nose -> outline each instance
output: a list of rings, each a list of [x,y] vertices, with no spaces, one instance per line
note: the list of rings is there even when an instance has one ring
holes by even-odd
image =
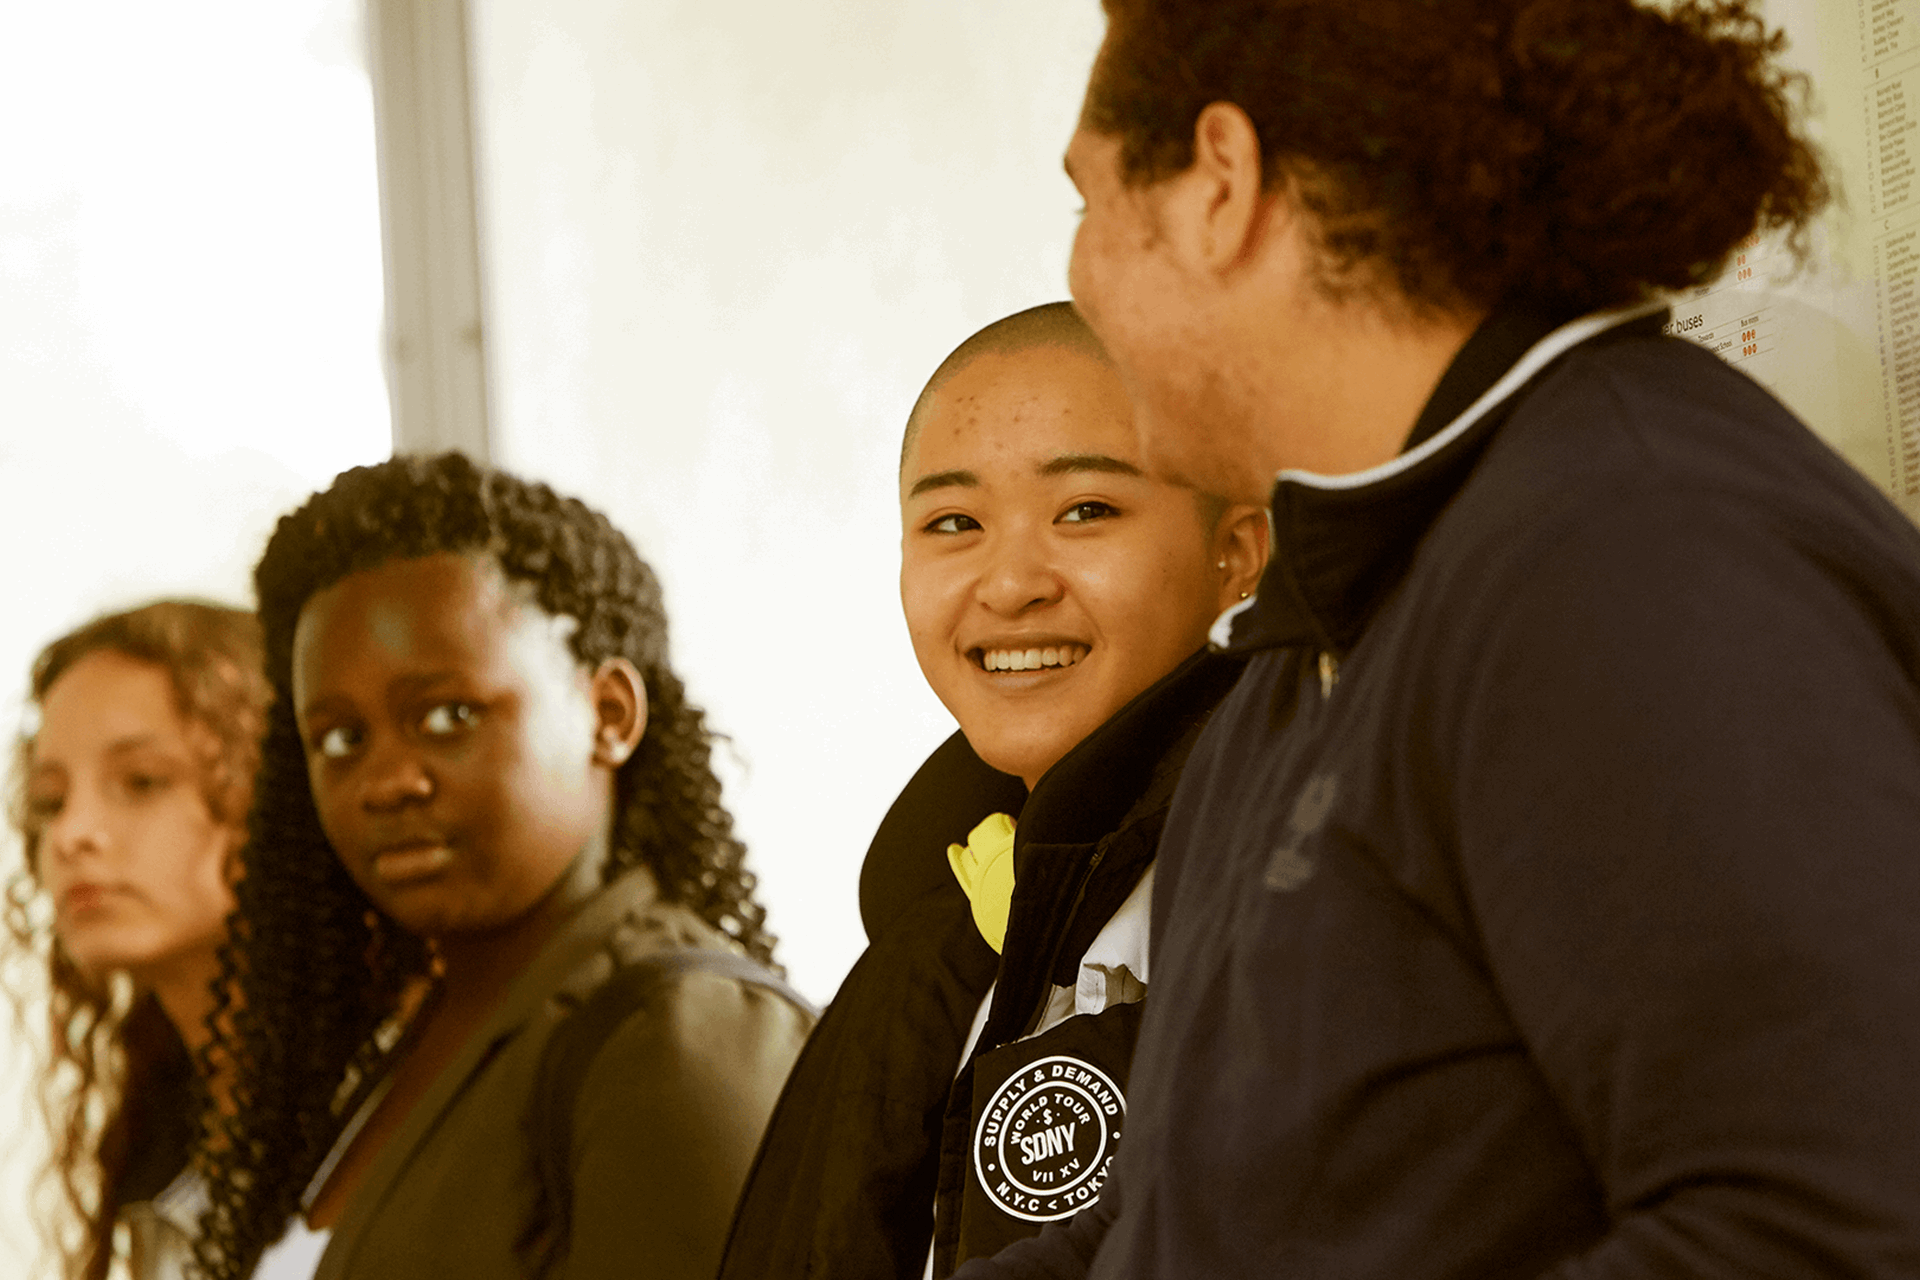
[[[1002,616],[1013,617],[1060,600],[1065,592],[1064,580],[1053,564],[1041,539],[1014,533],[996,538],[988,549],[989,561],[978,580],[977,597],[986,608]]]
[[[403,743],[390,739],[386,745],[375,744],[366,765],[360,800],[363,808],[369,812],[391,812],[411,804],[424,803],[432,798],[435,788],[433,778],[418,753]]]
[[[42,828],[40,838],[42,852],[58,861],[69,862],[84,854],[101,852],[107,847],[109,839],[103,806],[83,789],[77,788],[62,800],[58,811]]]

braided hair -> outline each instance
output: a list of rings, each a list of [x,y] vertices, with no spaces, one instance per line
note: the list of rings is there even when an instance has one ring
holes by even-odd
[[[655,876],[663,899],[683,904],[769,964],[773,946],[710,762],[711,735],[669,664],[666,619],[658,580],[627,539],[603,515],[572,498],[452,454],[401,457],[348,471],[278,523],[255,573],[268,679],[277,697],[268,719],[250,846],[222,970],[239,997],[218,1011],[205,1069],[229,1092],[202,1137],[211,1197],[197,1249],[201,1266],[215,1279],[245,1276],[299,1208],[299,1195],[336,1134],[336,1102],[344,1083],[378,1069],[382,1052],[375,1035],[431,970],[427,946],[375,907],[345,871],[320,826],[292,704],[292,647],[299,616],[311,597],[352,574],[395,561],[446,553],[484,554],[550,614],[573,619],[570,651],[589,670],[611,656],[630,659],[644,680],[649,715],[642,741],[616,775],[613,828],[605,871],[608,882],[643,865]]]
[[[55,935],[37,869],[45,823],[27,801],[26,786],[36,739],[30,730],[17,740],[8,810],[25,858],[7,877],[3,915],[9,944],[46,964],[48,1059],[40,1081],[40,1104],[51,1138],[47,1172],[65,1213],[41,1219],[62,1274],[75,1280],[105,1280],[112,1262],[115,1220],[124,1205],[153,1195],[187,1160],[197,1090],[188,1050],[152,992],[126,981],[126,975],[83,972]],[[268,695],[260,669],[259,633],[252,613],[192,600],[165,600],[96,619],[46,645],[33,664],[29,692],[36,707],[74,665],[95,652],[110,652],[151,664],[167,674],[180,715],[210,731],[212,754],[201,762],[200,790],[213,817],[237,825],[247,812]]]

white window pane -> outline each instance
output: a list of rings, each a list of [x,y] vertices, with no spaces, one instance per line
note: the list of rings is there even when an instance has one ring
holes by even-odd
[[[0,16],[0,290],[0,537],[8,549],[0,623],[0,727],[17,725],[31,654],[50,637],[97,612],[163,594],[191,593],[249,602],[249,573],[274,518],[342,468],[386,456],[390,435],[380,344],[382,285],[373,118],[357,0],[192,0],[161,5],[121,0],[114,3],[6,5]],[[0,1275],[33,1275],[26,1181],[34,1157],[13,1142],[0,1162]],[[0,1054],[0,1106],[25,1116],[19,1055]],[[4,857],[10,871],[18,854],[9,830]],[[0,1041],[17,1050],[10,1019]]]

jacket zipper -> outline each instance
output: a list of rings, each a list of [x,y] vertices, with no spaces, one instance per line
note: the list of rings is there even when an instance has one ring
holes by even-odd
[[[1318,669],[1323,700],[1329,698],[1333,689],[1338,682],[1339,660],[1330,650],[1322,650],[1318,656]]]
[[[1107,846],[1103,842],[1096,844],[1081,878],[1073,901],[1056,936],[1047,958],[1042,989],[1038,1004],[1026,1020],[1021,1035],[1032,1035],[1044,1015],[1053,991],[1051,976],[1062,948],[1085,898],[1085,893],[1093,875],[1104,858]]]

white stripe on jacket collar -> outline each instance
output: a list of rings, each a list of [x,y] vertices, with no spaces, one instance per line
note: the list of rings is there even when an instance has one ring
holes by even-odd
[[[1251,596],[1247,599],[1237,602],[1220,614],[1209,630],[1208,637],[1209,645],[1216,650],[1225,650],[1231,642],[1232,627],[1235,620],[1239,615],[1254,605],[1256,597]]]
[[[1350,490],[1383,480],[1410,468],[1441,451],[1518,390],[1548,364],[1576,346],[1608,330],[1657,312],[1670,305],[1663,299],[1586,314],[1550,332],[1526,351],[1499,379],[1441,431],[1384,463],[1362,471],[1338,475],[1326,475],[1299,469],[1283,469],[1275,480],[1292,482],[1323,490]],[[1220,614],[1208,632],[1209,645],[1218,651],[1230,647],[1234,620],[1257,602],[1256,597],[1238,602]]]
[[[1442,450],[1503,401],[1511,396],[1544,367],[1575,346],[1613,328],[1665,309],[1670,304],[1664,299],[1590,313],[1557,328],[1533,345],[1505,374],[1448,425],[1415,448],[1399,454],[1384,463],[1365,470],[1335,476],[1296,469],[1282,470],[1276,479],[1325,490],[1356,489],[1392,477]]]

